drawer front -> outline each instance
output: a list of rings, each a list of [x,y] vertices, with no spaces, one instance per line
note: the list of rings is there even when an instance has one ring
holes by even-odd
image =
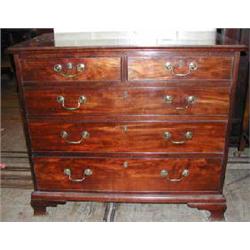
[[[199,152],[210,153],[223,152],[224,148],[226,123],[218,122],[214,123],[194,122],[187,123],[169,122],[154,123],[148,122],[114,123],[86,123],[80,122],[76,123],[42,122],[30,122],[29,126],[33,151],[56,151],[79,152],[169,152]]]
[[[112,80],[116,81],[120,80],[121,74],[121,59],[118,57],[87,57],[83,58],[64,58],[42,59],[24,59],[21,61],[22,69],[22,77],[24,81],[73,81],[71,80],[78,81],[101,81]]]
[[[96,89],[80,89],[76,90],[69,88],[43,89],[34,89],[24,90],[27,110],[29,115],[55,115],[96,114],[123,114],[130,115],[143,114],[166,115],[173,114],[204,115],[227,115],[229,108],[229,92],[228,88],[189,88],[185,87],[181,88],[153,88],[118,88]]]
[[[215,191],[219,189],[221,166],[221,159],[206,159],[202,158],[190,159],[185,158],[181,159],[173,158],[175,159],[134,159],[100,158],[34,158],[34,165],[37,185],[39,190],[68,191],[103,191],[126,192],[157,192],[180,191]]]
[[[157,80],[180,79],[204,79],[208,80],[213,79],[221,79],[219,80],[227,79],[227,80],[232,78],[232,67],[233,59],[232,57],[212,56],[208,57],[204,56],[196,57],[191,57],[168,56],[164,57],[128,57],[128,79],[132,81],[135,80]]]

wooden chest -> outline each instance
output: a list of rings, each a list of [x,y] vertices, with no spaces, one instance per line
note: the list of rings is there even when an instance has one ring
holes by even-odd
[[[53,37],[47,34],[11,48],[14,55],[25,130],[33,173],[35,190],[30,198],[35,214],[45,214],[47,206],[53,206],[70,201],[185,203],[192,207],[209,210],[211,219],[223,219],[226,203],[223,193],[223,186],[228,149],[228,134],[230,127],[231,109],[234,97],[240,53],[245,47],[231,43],[197,46],[124,46],[72,46],[58,47],[54,45]]]

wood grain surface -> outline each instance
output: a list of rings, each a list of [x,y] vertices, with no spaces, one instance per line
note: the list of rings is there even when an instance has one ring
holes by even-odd
[[[128,57],[128,80],[152,80],[157,79],[157,80],[180,79],[232,79],[232,69],[233,57],[225,57],[215,56],[203,57],[205,56],[182,57],[177,54],[164,57]],[[188,67],[191,62],[195,62],[197,65],[197,70],[193,71],[189,74],[185,76],[177,76],[176,74],[185,74],[189,72],[189,67]],[[168,61],[173,65],[176,75],[166,69],[165,65]],[[178,66],[180,60],[183,62],[183,66]]]
[[[96,57],[74,58],[68,58],[66,56],[61,58],[32,59],[21,59],[22,73],[22,79],[25,81],[39,81],[48,80],[69,81],[73,79],[75,81],[81,81],[104,80],[102,81],[111,80],[120,80],[121,74],[121,59],[118,57]],[[74,74],[78,73],[76,77],[70,78],[65,77],[58,73],[54,71],[54,66],[57,64],[61,64],[63,68],[62,67],[62,72],[69,74]],[[83,64],[85,65],[84,71],[76,73],[76,65]],[[67,70],[67,63],[73,63],[73,70]]]
[[[219,185],[219,180],[221,168],[221,159],[217,158],[205,159],[206,158],[190,159],[159,159],[155,158],[149,159],[128,159],[92,158],[55,158],[34,158],[35,173],[39,190],[43,190],[88,191],[130,192],[145,192],[174,191],[216,191]],[[84,177],[84,169],[92,169],[92,176],[86,176],[82,182],[76,182],[69,180],[68,176],[63,173],[66,168],[71,169],[71,178],[76,179],[80,179]],[[166,170],[170,173],[168,177],[162,177],[160,174],[161,170]],[[183,169],[188,169],[190,175],[183,177],[182,175]],[[180,181],[170,181],[174,179],[180,179]],[[123,166],[126,162],[126,167]]]
[[[118,152],[167,152],[214,153],[223,152],[224,149],[226,124],[217,122],[212,123],[194,122],[187,123],[183,122],[167,122],[153,123],[149,122],[121,123],[89,123],[79,122],[77,123],[32,121],[29,125],[32,147],[33,151],[54,151],[77,152],[103,152],[107,153]],[[80,143],[76,145],[69,144],[66,140],[73,141],[77,141],[81,139],[81,132],[88,131],[90,137],[85,139]],[[184,136],[187,131],[193,132],[193,138],[188,140]],[[168,140],[164,139],[164,134],[168,130],[173,136]],[[68,132],[68,137],[65,139],[60,136],[62,131]],[[184,143],[179,145],[172,144],[172,141],[184,141]]]
[[[27,112],[29,116],[48,115],[54,116],[85,115],[146,115],[209,115],[227,115],[229,108],[229,89],[225,87],[210,88],[194,87],[177,87],[168,88],[152,87],[130,87],[92,88],[94,89],[64,87],[62,83],[62,86],[55,88],[30,88],[24,91]],[[68,108],[77,108],[80,96],[86,97],[86,102],[81,104],[77,110],[65,110]],[[195,97],[194,103],[189,104],[187,99],[190,95]],[[173,98],[172,103],[167,103],[165,99],[167,95]],[[56,100],[59,96],[64,97],[64,104],[60,103]]]

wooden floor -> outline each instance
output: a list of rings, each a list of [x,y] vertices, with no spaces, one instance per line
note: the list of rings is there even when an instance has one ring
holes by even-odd
[[[49,215],[44,217],[33,217],[32,210],[29,204],[30,200],[30,194],[33,187],[25,142],[19,110],[16,92],[16,86],[14,81],[5,81],[2,90],[2,113],[1,136],[2,141],[1,152],[1,161],[5,166],[1,171],[1,221],[207,221],[208,212],[189,208],[185,205],[134,204],[96,203],[91,202],[81,203],[74,203],[70,202],[65,205],[60,205],[56,208],[48,208]],[[239,155],[236,149],[231,148],[230,153],[229,162],[226,174],[226,183],[224,193],[228,202],[228,208],[225,215],[227,221],[250,221],[250,153],[249,148]]]

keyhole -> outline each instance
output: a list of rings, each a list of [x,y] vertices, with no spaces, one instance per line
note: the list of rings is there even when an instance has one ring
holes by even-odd
[[[123,126],[123,131],[126,133],[128,130],[128,126],[126,125]]]
[[[124,91],[123,97],[124,99],[128,98],[128,92],[126,91]]]
[[[179,60],[177,64],[179,66],[177,67],[181,67],[180,68],[184,66],[184,61],[183,60]]]
[[[68,64],[67,62],[67,68],[68,70],[72,70],[73,68],[73,64],[69,62]]]

